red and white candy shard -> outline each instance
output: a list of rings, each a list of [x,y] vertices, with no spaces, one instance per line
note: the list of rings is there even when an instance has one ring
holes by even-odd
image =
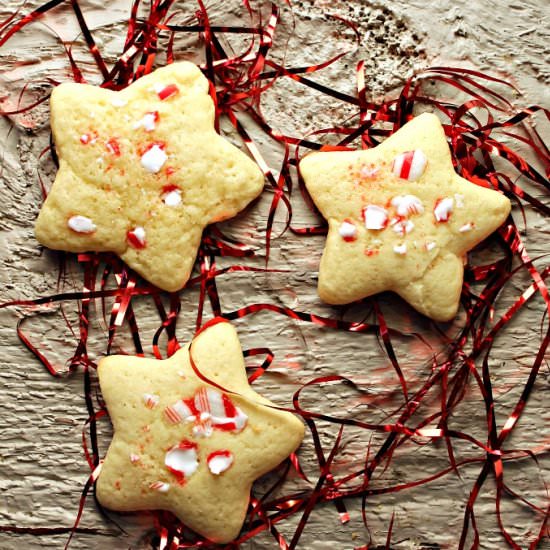
[[[403,196],[397,196],[392,199],[391,204],[395,207],[396,211],[399,216],[407,216],[424,213],[424,207],[421,200],[417,197],[413,195],[405,195]]]
[[[174,404],[166,408],[164,412],[168,420],[172,423],[193,422],[193,434],[197,436],[209,437],[215,429],[227,431],[240,432],[246,425],[248,418],[239,408],[235,406],[228,396],[212,388],[200,388],[192,399],[181,399]]]
[[[145,131],[150,132],[155,130],[157,121],[159,120],[159,115],[157,111],[153,112],[149,112],[144,115],[142,119],[141,119],[133,125],[133,129],[143,128]]]
[[[447,197],[437,201],[434,208],[434,216],[437,222],[446,222],[448,221],[453,210],[453,204],[454,202],[452,198]]]
[[[425,243],[425,247],[427,251],[429,251],[433,250],[436,246],[436,242],[432,241],[429,241]]]
[[[470,231],[473,229],[474,225],[472,222],[469,222],[463,225],[459,228],[459,232],[463,233],[466,232]]]
[[[208,418],[214,427],[221,430],[239,432],[243,430],[246,425],[248,418],[239,408],[235,406],[230,398],[225,394],[211,388],[201,388],[195,395],[194,401],[196,409],[201,413],[207,413],[210,415]]]
[[[132,463],[136,463],[140,461],[141,459],[139,455],[132,453],[130,455],[130,460]]]
[[[354,240],[357,234],[357,228],[354,223],[345,220],[341,224],[339,228],[339,233],[342,238],[347,241]]]
[[[396,156],[392,165],[392,171],[396,176],[409,181],[414,181],[419,179],[424,173],[427,163],[427,158],[421,149],[416,149],[416,150],[403,153]]]
[[[148,172],[153,173],[158,173],[167,161],[168,157],[164,150],[157,144],[153,144],[141,157],[141,164]]]
[[[207,460],[208,467],[211,473],[215,475],[218,475],[229,469],[233,463],[234,459],[233,455],[230,451],[226,450],[219,450],[213,452],[208,455]]]
[[[373,230],[380,230],[384,229],[387,225],[388,221],[388,212],[384,208],[377,205],[368,205],[364,208],[363,213],[365,221],[365,225],[366,229]]]
[[[163,193],[162,198],[164,204],[171,207],[175,207],[180,205],[182,201],[181,194],[181,189],[173,189]]]
[[[120,156],[121,154],[120,147],[118,141],[114,138],[110,138],[105,144],[105,146],[108,152],[116,156]]]
[[[139,226],[127,232],[127,239],[130,245],[138,249],[144,248],[146,245],[146,233],[144,227]]]
[[[168,419],[174,424],[178,423],[192,419],[191,421],[195,421],[196,418],[193,414],[191,409],[184,400],[180,400],[173,405],[169,406],[165,409],[165,413]]]
[[[154,83],[154,90],[157,94],[159,98],[163,101],[179,93],[179,87],[175,84],[168,84],[168,85],[160,83]]]
[[[401,235],[405,235],[411,232],[414,228],[414,223],[410,220],[396,220],[392,223],[393,229],[395,232]]]
[[[158,405],[160,398],[159,396],[155,394],[145,393],[142,397],[146,407],[152,409]]]
[[[179,444],[171,448],[165,455],[165,466],[180,479],[185,479],[190,477],[198,469],[197,445],[191,441],[184,440]]]
[[[67,222],[68,227],[72,230],[78,233],[90,234],[96,231],[97,227],[90,218],[80,215],[75,215],[70,218]]]
[[[407,251],[407,247],[405,243],[401,243],[403,244],[394,245],[393,249],[396,254],[404,255]]]
[[[157,481],[155,482],[150,484],[149,488],[153,490],[155,490],[159,492],[164,493],[168,492],[170,488],[170,484],[165,482]]]

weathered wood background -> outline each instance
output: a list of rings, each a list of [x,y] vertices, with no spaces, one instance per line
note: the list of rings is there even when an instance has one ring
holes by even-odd
[[[287,7],[275,42],[282,46],[289,35],[287,55],[294,66],[318,62],[354,45],[353,33],[329,13],[357,20],[364,39],[356,52],[315,76],[315,80],[353,94],[356,61],[365,59],[370,97],[390,96],[414,69],[441,64],[475,68],[508,78],[523,92],[511,98],[517,105],[549,104],[550,56],[549,12],[546,0],[422,0],[371,2],[364,0],[309,0],[294,2],[294,31]],[[27,316],[26,330],[60,369],[72,355],[77,338],[62,319],[64,313],[76,331],[76,303],[68,302],[38,316],[26,309],[0,309],[0,489],[0,524],[25,528],[70,526],[74,521],[81,490],[89,472],[83,455],[81,433],[86,419],[81,372],[57,380],[49,375],[17,339],[16,322]],[[269,346],[275,353],[275,365],[258,383],[258,390],[282,405],[288,405],[297,386],[317,376],[338,373],[351,377],[365,389],[363,397],[332,385],[306,395],[305,403],[320,411],[381,423],[385,413],[401,405],[398,382],[376,336],[329,330],[262,312],[236,322],[244,347]],[[1,171],[0,236],[0,302],[56,293],[58,254],[42,249],[33,237],[33,223],[41,202],[39,177],[49,186],[55,173],[50,156],[40,157],[49,140],[48,108],[46,103],[29,113],[0,118]],[[367,511],[372,546],[384,545],[393,512],[392,549],[457,548],[466,500],[481,466],[474,464],[461,469],[461,477],[452,474],[416,489],[368,498]],[[28,83],[28,99],[47,90],[53,80],[69,79],[68,64],[59,40],[72,44],[74,54],[91,82],[99,81],[70,9],[60,6],[0,49],[0,109],[15,107],[20,90]],[[290,273],[238,274],[218,278],[224,312],[255,302],[270,302],[335,317],[339,312],[320,303],[315,292],[317,269],[323,238],[303,239],[287,233],[274,241],[269,267],[290,269]],[[494,344],[490,361],[498,418],[501,426],[516,401],[545,329],[542,300],[535,299]],[[264,98],[264,115],[276,129],[295,135],[333,125],[351,113],[342,104],[283,78]],[[394,340],[397,355],[413,390],[429,374],[431,353],[444,349],[443,337],[395,298],[384,296],[380,303],[393,327],[423,333],[432,350],[409,337]],[[80,527],[99,529],[101,535],[77,534],[71,545],[73,549],[149,548],[153,522],[148,514],[115,516],[123,532],[103,518],[89,498]],[[352,549],[370,542],[360,516],[361,501],[349,501],[350,523],[342,525],[333,506],[315,508],[298,547]],[[380,487],[418,479],[445,468],[448,462],[444,445],[409,446],[396,454],[389,469],[376,475],[373,484]],[[84,14],[107,60],[113,62],[120,48],[130,0],[81,0]],[[516,448],[539,448],[549,444],[548,367],[544,365],[520,424],[508,444]],[[547,507],[548,456],[540,455],[538,464],[529,458],[506,466],[506,481],[511,488],[540,507]],[[494,483],[487,481],[475,507],[483,549],[506,548],[496,523]],[[543,519],[516,500],[503,499],[503,519],[510,534],[526,548]],[[452,428],[483,438],[486,411],[474,384],[451,421]],[[225,230],[261,246],[271,194],[268,194],[242,217],[226,224]],[[0,548],[63,548],[67,536],[0,533]],[[526,242],[532,258],[548,253],[549,221],[528,209]],[[365,432],[347,431],[337,471],[361,468],[368,439]],[[144,298],[133,301],[148,355],[159,320],[151,300]],[[183,342],[193,334],[198,294],[193,288],[181,293],[183,307],[178,325],[178,336]],[[243,12],[239,0],[207,2],[213,23],[236,23]],[[91,326],[90,358],[97,359],[105,349],[106,331],[100,314]],[[528,278],[519,273],[497,304],[497,316],[528,286]],[[194,35],[177,43],[177,58],[200,60],[200,49]],[[256,132],[261,149],[275,170],[279,167],[282,151]],[[79,266],[69,258],[64,290],[80,290]],[[316,479],[311,439],[306,439],[300,454],[306,471]],[[276,548],[275,540],[262,534],[244,548]],[[455,447],[459,458],[480,456],[478,449],[459,441]],[[295,203],[294,224],[299,225],[312,221],[299,201]],[[104,452],[111,436],[108,420],[100,422],[100,445]],[[8,0],[0,5],[0,22],[12,13],[21,2]],[[321,436],[328,449],[334,440],[335,427],[321,424]],[[115,349],[132,351],[127,332],[117,338]],[[480,264],[491,256],[490,245],[471,255]],[[279,525],[282,534],[292,533],[297,518]],[[194,12],[195,2],[180,2],[183,14]],[[358,319],[373,312],[352,310],[347,318]],[[31,0],[20,9],[26,13],[42,2]],[[286,489],[305,487],[305,483],[292,479]],[[444,330],[454,335],[462,317]],[[541,123],[539,130],[548,137],[548,127]],[[381,439],[374,437],[371,443],[374,450]],[[261,259],[244,263],[262,266]],[[283,228],[282,215],[275,228]]]

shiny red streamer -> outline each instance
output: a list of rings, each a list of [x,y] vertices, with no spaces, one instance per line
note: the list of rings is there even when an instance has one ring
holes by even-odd
[[[444,125],[456,170],[473,183],[501,190],[523,210],[530,208],[548,217],[550,208],[523,186],[526,180],[542,194],[550,189],[550,151],[533,124],[537,114],[550,120],[550,111],[535,105],[517,111],[507,97],[493,88],[514,89],[507,81],[470,69],[432,66],[408,79],[397,98],[378,103],[368,100],[364,61],[356,67],[357,97],[317,83],[311,76],[335,62],[345,54],[306,67],[292,67],[269,58],[281,14],[274,3],[267,17],[244,0],[243,16],[251,20],[247,26],[214,25],[202,0],[197,2],[196,20],[177,25],[173,0],[152,0],[147,8],[133,1],[121,56],[109,69],[77,0],[50,0],[27,15],[13,14],[0,24],[0,48],[21,30],[64,3],[71,8],[105,88],[121,89],[154,69],[158,53],[165,53],[169,63],[174,60],[174,37],[180,33],[198,33],[205,51],[202,69],[210,81],[210,92],[216,106],[216,129],[221,117],[227,117],[264,173],[273,196],[266,220],[265,269],[237,264],[218,269],[215,257],[255,258],[257,250],[249,244],[228,239],[215,224],[204,232],[197,260],[198,273],[187,285],[200,287],[196,318],[197,335],[211,324],[268,312],[329,329],[375,333],[391,364],[402,393],[403,406],[388,415],[388,423],[374,424],[308,410],[301,405],[301,392],[327,384],[338,384],[361,394],[361,389],[343,372],[310,380],[295,392],[291,411],[303,417],[313,441],[318,465],[317,478],[307,477],[295,453],[278,469],[275,483],[263,496],[251,495],[248,517],[239,539],[227,547],[231,549],[267,530],[281,549],[295,549],[312,513],[323,503],[332,503],[343,524],[349,520],[346,499],[360,499],[365,532],[370,536],[366,513],[369,496],[410,490],[450,474],[460,475],[461,468],[477,463],[481,469],[467,499],[459,548],[465,548],[469,537],[473,537],[472,549],[481,545],[475,517],[475,504],[489,475],[496,483],[495,515],[503,538],[511,548],[521,548],[506,529],[500,512],[503,495],[519,500],[541,518],[528,547],[534,549],[548,533],[549,506],[540,508],[505,484],[505,462],[529,458],[538,464],[538,455],[549,451],[548,442],[533,449],[510,449],[505,443],[519,422],[544,361],[550,338],[550,300],[546,283],[550,267],[537,268],[526,249],[521,234],[511,218],[499,229],[499,245],[504,257],[488,265],[466,267],[462,303],[466,312],[465,322],[441,359],[434,359],[431,373],[418,388],[406,379],[393,348],[392,338],[399,334],[424,341],[421,334],[405,334],[389,326],[375,299],[366,301],[375,312],[376,324],[325,317],[269,303],[247,304],[234,311],[223,311],[216,279],[243,271],[267,271],[275,214],[284,207],[287,229],[303,237],[326,233],[326,223],[321,218],[316,226],[293,227],[291,200],[294,185],[292,172],[305,150],[350,149],[357,141],[362,148],[373,147],[412,118],[417,105],[428,105],[449,121]],[[167,307],[164,293],[142,281],[117,258],[108,254],[79,254],[84,284],[80,292],[63,292],[62,262],[58,292],[49,296],[3,303],[0,307],[18,307],[31,312],[16,325],[19,338],[52,375],[62,378],[81,368],[84,374],[83,393],[89,416],[83,431],[83,448],[91,473],[84,487],[73,527],[27,527],[0,525],[0,531],[38,535],[69,533],[68,546],[74,534],[100,532],[79,527],[85,501],[101,468],[96,422],[107,415],[102,402],[92,391],[96,365],[87,357],[90,307],[100,307],[107,329],[106,350],[109,354],[118,331],[126,323],[132,335],[135,355],[144,355],[144,348],[132,302],[138,299],[151,299],[161,320],[152,342],[153,353],[159,359],[180,349],[176,328],[181,306],[178,293],[170,294]],[[497,426],[489,360],[495,339],[521,311],[536,296],[544,300],[540,345],[513,409],[500,431]],[[356,108],[356,118],[348,126],[320,129],[307,136],[284,135],[274,130],[261,114],[261,95],[283,77]],[[27,321],[55,304],[74,303],[78,309],[79,325],[76,348],[66,370],[53,365],[41,349],[40,336],[25,328]],[[407,444],[422,445],[438,439],[444,440],[450,465],[436,474],[397,485],[370,487],[376,471],[390,467],[394,450]],[[486,407],[487,435],[484,441],[449,428],[448,419],[462,401],[470,384],[478,389]],[[211,547],[211,543],[196,536],[168,512],[154,513],[157,536],[151,545],[165,549]],[[340,476],[332,472],[346,425],[369,432],[363,467]],[[238,117],[245,110],[260,131],[280,145],[284,152],[277,178]],[[493,321],[494,301],[520,271],[528,273],[532,281],[503,315]],[[455,105],[424,94],[424,84],[429,81],[456,88],[470,97],[463,105]],[[266,357],[259,366],[249,368],[249,382],[257,382],[275,359],[268,347],[245,350],[245,357]],[[309,490],[273,497],[275,489],[282,490],[290,468],[309,484]],[[456,460],[453,441],[466,440],[480,450],[479,458]],[[222,36],[231,33],[247,36],[248,44],[241,53],[227,53]],[[324,448],[317,429],[320,421],[340,426],[332,447]],[[43,97],[24,105],[26,86],[18,100],[18,108],[0,112],[5,117],[28,112],[49,98]],[[439,391],[440,410],[418,420],[418,411]],[[528,149],[542,166],[543,174],[502,139]],[[84,82],[84,77],[70,49],[63,46],[75,82]],[[294,514],[300,519],[288,540],[276,526]],[[501,157],[518,176],[515,180],[495,169],[493,157]],[[298,173],[298,188],[301,197],[314,214],[318,213]],[[387,549],[395,535],[395,514],[388,518]],[[378,449],[372,448],[371,437],[374,432],[388,434]],[[355,33],[358,44],[362,38],[356,24],[337,17]],[[216,318],[204,324],[204,309],[207,302]],[[337,146],[326,146],[321,139],[327,135],[337,136]],[[475,295],[472,284],[484,286]],[[197,375],[206,380],[192,360]],[[55,162],[55,148],[49,148]]]

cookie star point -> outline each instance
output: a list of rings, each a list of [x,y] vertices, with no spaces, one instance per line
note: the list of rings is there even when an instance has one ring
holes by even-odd
[[[168,509],[193,530],[216,542],[229,542],[238,535],[245,517],[253,481],[276,466],[298,447],[304,435],[304,425],[293,414],[270,408],[270,402],[254,392],[248,383],[241,349],[235,329],[224,321],[208,328],[193,341],[191,351],[195,365],[204,376],[237,395],[226,393],[202,381],[193,370],[189,358],[189,345],[164,361],[134,357],[114,356],[103,359],[98,368],[101,390],[114,426],[114,435],[97,482],[97,497],[106,508],[121,511]]]
[[[462,258],[467,252],[499,227],[510,213],[510,201],[498,192],[472,184],[455,173],[442,124],[435,115],[426,113],[415,118],[377,147],[368,150],[311,153],[300,162],[300,170],[308,190],[318,208],[328,222],[329,230],[320,266],[318,291],[321,298],[331,304],[346,304],[388,290],[396,292],[422,313],[438,321],[448,321],[454,317],[458,308],[463,276]]]
[[[263,174],[251,159],[214,131],[214,105],[208,93],[208,81],[194,64],[183,62],[162,67],[118,92],[87,85],[71,83],[62,84],[53,90],[51,100],[51,124],[60,164],[54,183],[36,221],[35,234],[41,243],[51,248],[74,252],[93,251],[109,251],[117,254],[146,279],[163,289],[173,291],[181,289],[189,277],[204,226],[234,216],[258,196],[263,188]]]

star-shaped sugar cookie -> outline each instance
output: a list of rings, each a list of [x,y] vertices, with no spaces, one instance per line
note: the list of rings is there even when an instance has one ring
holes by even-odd
[[[53,90],[51,98],[51,125],[59,161],[59,168],[55,181],[36,222],[35,231],[38,241],[51,248],[74,252],[93,251],[108,251],[116,253],[131,267],[156,286],[173,292],[183,287],[190,275],[204,226],[234,216],[263,191],[263,175],[255,163],[242,152],[214,131],[214,105],[208,93],[208,81],[193,63],[183,62],[169,65],[141,78],[122,91],[116,92],[88,85],[64,83]]]
[[[415,118],[377,147],[369,150],[310,153],[301,161],[299,167],[308,190],[323,216],[328,220],[329,230],[320,266],[318,290],[321,298],[329,304],[344,304],[387,290],[396,292],[420,312],[438,321],[448,321],[456,315],[463,281],[463,256],[500,226],[509,214],[511,206],[509,200],[499,192],[473,184],[455,174],[443,128],[438,118],[434,114],[425,113]]]
[[[272,403],[252,390],[247,381],[242,351],[235,329],[228,322],[220,321],[199,334],[192,343],[165,361],[125,356],[110,356],[101,360],[98,368],[101,390],[114,427],[114,434],[97,482],[97,497],[105,507],[119,511],[154,509],[170,510],[190,528],[213,541],[223,543],[233,540],[241,529],[246,513],[253,481],[279,464],[299,446],[304,434],[304,427],[301,421],[291,413],[271,408]],[[201,374],[233,394],[206,383],[197,376],[190,362],[190,354],[196,367]]]

